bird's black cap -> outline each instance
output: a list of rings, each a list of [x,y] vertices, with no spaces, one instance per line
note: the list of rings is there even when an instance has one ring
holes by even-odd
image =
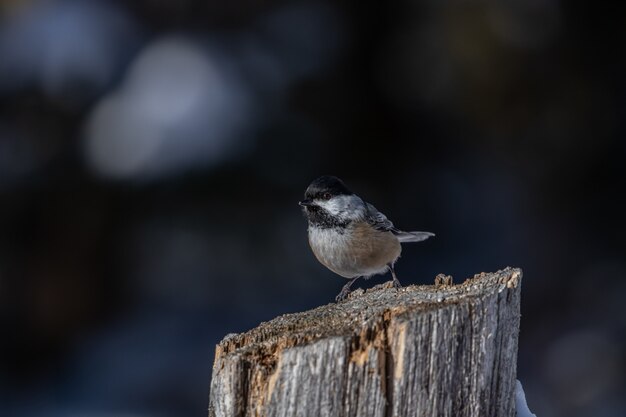
[[[305,193],[305,198],[311,200],[319,198],[324,199],[325,195],[335,196],[344,195],[352,195],[353,193],[346,186],[341,179],[334,176],[326,175],[314,180],[308,187]]]

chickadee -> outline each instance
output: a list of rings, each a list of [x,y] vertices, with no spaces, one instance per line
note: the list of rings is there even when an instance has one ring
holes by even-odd
[[[392,222],[372,205],[364,201],[347,188],[339,178],[332,176],[322,176],[311,183],[305,193],[305,199],[299,202],[308,221],[308,237],[310,246],[317,259],[330,270],[350,280],[336,297],[336,301],[342,300],[349,294],[351,285],[360,277],[368,278],[377,274],[383,274],[390,270],[395,288],[401,287],[394,270],[394,264],[401,254],[401,243],[423,241],[435,235],[429,232],[404,232],[395,228]]]

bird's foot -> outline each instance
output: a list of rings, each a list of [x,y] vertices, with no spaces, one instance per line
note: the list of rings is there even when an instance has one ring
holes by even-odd
[[[350,289],[348,285],[347,285],[343,287],[339,294],[335,297],[335,301],[338,302],[342,301],[345,299],[346,299],[350,292]]]
[[[345,285],[343,287],[339,294],[338,294],[335,299],[337,303],[343,300],[347,297],[350,292],[351,285],[360,277],[358,276],[353,278]]]
[[[393,267],[393,264],[389,264],[388,266],[389,270],[391,273],[393,282],[392,283],[393,287],[397,289],[402,288],[402,286],[396,275],[395,271]]]

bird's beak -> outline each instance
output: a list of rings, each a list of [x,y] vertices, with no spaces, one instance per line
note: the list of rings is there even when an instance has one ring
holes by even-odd
[[[314,206],[315,205],[313,201],[309,199],[306,199],[299,202],[300,207],[301,206],[306,207]]]

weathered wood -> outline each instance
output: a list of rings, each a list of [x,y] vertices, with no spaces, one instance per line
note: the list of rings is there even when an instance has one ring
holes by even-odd
[[[479,274],[459,285],[451,285],[451,277],[438,276],[434,286],[409,286],[398,290],[385,285],[379,285],[365,292],[357,290],[344,302],[327,305],[305,312],[280,316],[246,333],[226,336],[216,348],[209,404],[209,417],[246,416],[378,416],[382,417],[427,416],[514,416],[521,270],[509,268],[495,273]]]

